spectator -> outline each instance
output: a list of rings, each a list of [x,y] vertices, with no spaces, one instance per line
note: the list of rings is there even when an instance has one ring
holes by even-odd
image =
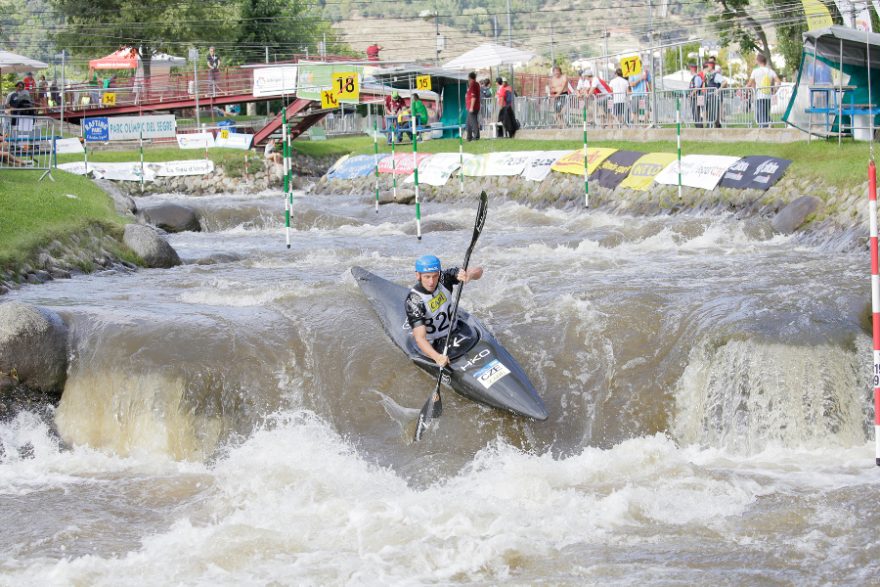
[[[553,66],[548,89],[549,95],[554,101],[554,106],[557,125],[562,126],[563,120],[565,114],[564,110],[567,104],[567,97],[573,90],[567,76],[561,72],[561,68],[557,65]]]
[[[57,81],[54,77],[49,87],[49,92],[50,100],[49,105],[54,108],[60,106],[61,99],[61,95]]]
[[[370,61],[379,61],[379,52],[385,48],[380,46],[374,42],[373,44],[367,47],[366,52],[367,59]]]
[[[494,96],[491,84],[491,80],[488,78],[484,78],[481,82],[481,99],[490,99]]]
[[[607,119],[607,115],[610,103],[609,102],[612,95],[612,87],[598,76],[594,76],[592,70],[588,69],[585,74],[590,82],[590,88],[589,93],[590,99],[595,100],[596,105],[595,109],[596,113],[596,118],[595,123],[600,126],[605,126]]]
[[[387,137],[387,144],[391,144],[395,137],[399,141],[400,137],[397,130],[397,118],[399,114],[405,107],[405,102],[400,96],[399,92],[395,90],[385,98],[385,126]]]
[[[5,103],[6,110],[9,114],[16,115],[21,108],[22,102],[26,101],[30,102],[31,100],[30,94],[25,89],[25,85],[23,81],[20,81],[15,84],[15,89],[7,95]]]
[[[416,93],[412,94],[410,107],[411,107],[412,114],[416,119],[416,124],[419,126],[425,126],[428,122],[428,113],[424,104]]]
[[[465,101],[467,113],[467,120],[466,124],[467,132],[467,141],[480,140],[480,131],[479,114],[481,103],[481,90],[480,86],[476,80],[476,72],[470,72],[468,76],[468,87],[466,93]]]
[[[45,75],[41,75],[39,80],[37,83],[37,102],[39,106],[44,109],[48,106],[48,83],[46,79]]]
[[[723,105],[723,94],[721,90],[727,86],[727,82],[722,73],[721,66],[716,64],[714,60],[710,59],[709,66],[706,71],[706,86],[709,93],[708,100],[709,124],[717,128],[722,128],[721,120]]]
[[[648,95],[651,90],[651,78],[648,69],[643,67],[642,73],[628,77],[631,90],[633,119],[635,123],[649,122]]]
[[[611,80],[610,84],[613,94],[613,114],[615,121],[618,126],[625,125],[629,125],[627,114],[627,110],[628,94],[630,90],[630,82],[623,76],[621,67],[615,70],[615,77]]]
[[[697,70],[697,64],[692,62],[689,66],[691,73],[691,79],[689,85],[689,95],[693,117],[696,128],[703,128],[703,116],[705,109],[705,90],[704,85],[705,83],[703,74]]]
[[[758,54],[756,58],[757,64],[751,74],[746,87],[755,89],[755,106],[756,120],[759,127],[764,128],[770,126],[770,108],[771,98],[780,84],[780,80],[775,71],[767,66],[766,57],[762,54]]]
[[[23,80],[24,85],[24,89],[32,95],[35,95],[36,89],[36,82],[33,76],[33,72],[27,72]]]
[[[217,81],[219,77],[220,65],[220,58],[216,55],[214,46],[210,46],[206,59],[208,68],[208,77],[211,88],[212,96],[215,96],[218,88]]]
[[[496,97],[499,108],[498,122],[502,125],[505,135],[510,138],[514,138],[515,134],[520,126],[515,117],[514,108],[514,94],[512,89],[504,78],[499,77],[496,81],[499,85],[496,92]]]
[[[277,143],[275,139],[270,139],[266,144],[264,150],[264,157],[267,164],[281,164],[283,158],[281,153],[277,152]]]

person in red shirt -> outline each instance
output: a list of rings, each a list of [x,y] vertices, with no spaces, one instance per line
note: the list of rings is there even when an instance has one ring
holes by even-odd
[[[480,131],[479,114],[481,103],[481,86],[476,80],[476,73],[471,71],[468,75],[468,84],[465,102],[466,102],[467,118],[466,126],[467,130],[467,141],[480,140]]]
[[[33,76],[32,72],[27,72],[25,77],[23,78],[24,88],[26,90],[32,95],[35,95],[36,82]]]
[[[375,41],[373,44],[367,47],[366,51],[367,59],[371,61],[379,61],[379,53],[383,48],[378,45]]]
[[[397,122],[398,114],[405,108],[406,104],[404,100],[397,91],[395,91],[385,97],[385,121],[386,131],[388,135],[387,144],[391,144],[393,135],[399,143],[400,139],[400,135],[397,126]]]

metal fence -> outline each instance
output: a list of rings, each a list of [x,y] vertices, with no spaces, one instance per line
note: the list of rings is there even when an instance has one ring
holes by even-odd
[[[57,137],[57,123],[54,119],[45,117],[1,114],[0,119],[0,133],[0,170],[41,170],[45,172],[40,179],[48,175],[55,162],[54,151],[54,141]]]
[[[698,90],[670,90],[644,94],[629,94],[618,96],[608,94],[585,97],[570,95],[555,97],[516,97],[514,105],[515,114],[523,129],[580,128],[583,123],[584,108],[586,107],[588,126],[595,128],[609,128],[663,126],[675,125],[679,110],[683,127],[702,128],[722,128],[783,127],[788,126],[781,119],[791,95],[792,86],[787,85],[762,91],[751,88],[705,88]],[[485,127],[498,121],[498,109],[494,99],[483,99],[480,112],[481,124]]]

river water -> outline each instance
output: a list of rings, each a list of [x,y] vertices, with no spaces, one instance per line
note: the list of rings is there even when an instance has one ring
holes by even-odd
[[[531,423],[444,392],[444,413],[419,444],[410,442],[413,423],[434,382],[394,348],[348,270],[357,264],[400,283],[410,283],[414,258],[435,252],[449,265],[460,262],[471,236],[476,200],[423,205],[423,240],[417,241],[412,207],[384,205],[377,215],[364,198],[297,195],[290,249],[285,248],[279,194],[187,198],[202,214],[207,232],[172,235],[169,241],[189,261],[223,253],[222,262],[156,270],[97,274],[16,290],[6,298],[45,305],[62,314],[72,331],[70,375],[58,409],[44,413],[23,411],[0,425],[0,585],[326,584],[875,585],[880,567],[880,486],[874,460],[870,388],[870,341],[857,319],[869,295],[868,258],[862,249],[825,238],[774,237],[765,222],[715,214],[629,217],[592,210],[539,210],[495,199],[471,263],[485,267],[485,277],[465,288],[461,304],[481,318],[521,363],[548,405],[549,420]]]

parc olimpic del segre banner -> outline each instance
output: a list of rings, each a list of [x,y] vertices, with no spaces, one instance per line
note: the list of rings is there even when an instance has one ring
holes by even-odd
[[[452,177],[461,173],[466,177],[519,176],[525,181],[541,182],[553,172],[584,176],[584,153],[582,148],[571,151],[529,151],[499,152],[477,155],[449,153],[429,154],[419,153],[417,159],[419,182],[427,185],[442,186]],[[590,181],[610,190],[621,188],[646,192],[655,183],[663,185],[677,185],[679,180],[679,164],[675,154],[658,152],[651,153],[607,148],[588,148],[587,153],[587,169]],[[753,156],[743,157],[708,155],[686,155],[681,158],[681,182],[683,186],[711,190],[718,186],[730,188],[768,190],[783,176],[791,161],[770,156]],[[370,155],[343,156],[325,174],[327,180],[355,179],[375,173],[377,167],[380,174],[406,175],[405,183],[414,183],[414,161],[412,153],[380,156]]]

